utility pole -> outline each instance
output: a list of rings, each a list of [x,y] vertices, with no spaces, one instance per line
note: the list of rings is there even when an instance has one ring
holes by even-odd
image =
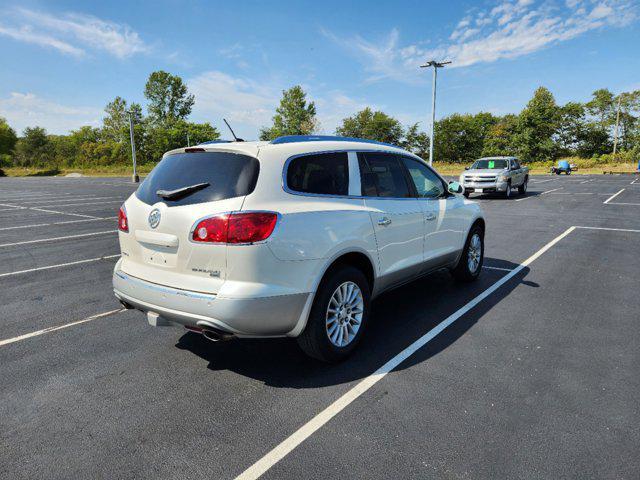
[[[434,60],[431,60],[420,66],[420,68],[434,67],[433,68],[432,101],[432,117],[430,137],[429,154],[429,165],[433,165],[434,151],[434,141],[435,119],[436,97],[437,73],[437,68],[443,68],[446,64],[450,64],[452,61],[438,62]]]
[[[614,162],[616,157],[618,139],[619,123],[620,116],[621,100],[621,96],[623,95],[619,95],[618,100],[617,106],[616,121],[614,133],[614,141],[613,152]]]
[[[133,112],[131,111],[127,111],[129,117],[130,135],[132,153],[133,171],[132,178],[132,182],[139,183],[139,177],[137,173],[136,156],[134,133]]]

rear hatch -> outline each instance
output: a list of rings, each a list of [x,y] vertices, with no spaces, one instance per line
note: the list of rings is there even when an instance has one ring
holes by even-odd
[[[167,155],[154,169],[124,205],[130,231],[119,233],[122,258],[121,269],[127,274],[150,282],[175,288],[216,294],[225,279],[227,270],[227,244],[198,243],[192,241],[193,229],[201,219],[219,214],[241,210],[245,196],[251,193],[255,187],[259,171],[259,163],[256,158],[242,154],[223,151],[198,151]]]

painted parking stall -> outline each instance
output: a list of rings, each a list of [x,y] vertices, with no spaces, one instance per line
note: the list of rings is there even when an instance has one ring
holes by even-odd
[[[569,177],[533,176],[526,196],[507,199],[473,194],[485,211],[488,223],[485,268],[479,283],[460,289],[444,271],[389,293],[377,300],[371,329],[357,353],[345,364],[325,366],[306,359],[292,342],[248,340],[214,344],[177,328],[150,329],[140,312],[123,311],[111,292],[111,273],[119,252],[115,230],[116,207],[136,188],[124,179],[0,179],[0,203],[29,208],[0,211],[0,276],[0,414],[4,444],[0,476],[66,478],[144,475],[223,478],[300,478],[322,472],[323,477],[416,478],[474,473],[482,477],[522,477],[534,470],[547,477],[586,476],[630,478],[640,469],[636,453],[640,447],[633,411],[640,389],[636,371],[640,368],[634,312],[636,253],[640,245],[640,190],[632,176],[573,175]],[[88,202],[65,201],[74,195]]]

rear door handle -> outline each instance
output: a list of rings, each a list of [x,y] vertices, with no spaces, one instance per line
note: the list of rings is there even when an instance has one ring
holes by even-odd
[[[430,221],[431,221],[436,219],[436,215],[432,213],[430,213],[425,216],[425,220]]]
[[[391,219],[387,217],[383,217],[379,219],[377,223],[381,226],[386,226],[392,223]]]

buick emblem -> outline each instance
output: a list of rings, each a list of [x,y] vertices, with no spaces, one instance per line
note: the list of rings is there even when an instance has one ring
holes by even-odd
[[[160,211],[156,208],[150,212],[148,219],[149,226],[153,229],[155,229],[159,224],[161,219],[161,215]]]

